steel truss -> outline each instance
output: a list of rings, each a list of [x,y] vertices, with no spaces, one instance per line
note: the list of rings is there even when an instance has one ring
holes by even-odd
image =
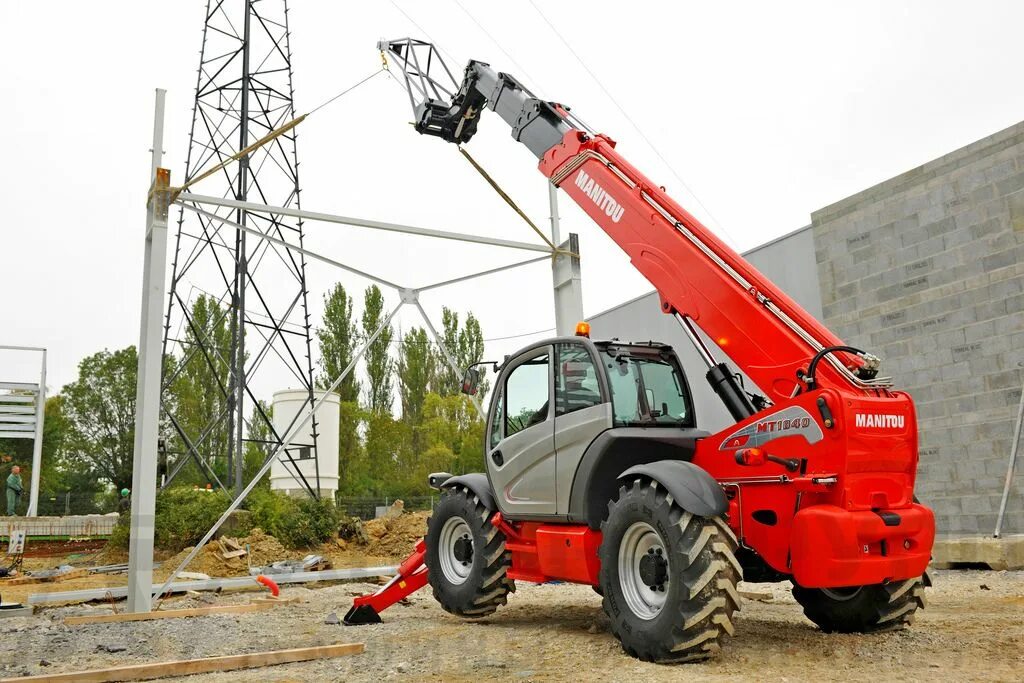
[[[160,406],[173,436],[167,445],[172,459],[164,464],[163,486],[168,485],[188,462],[194,462],[212,483],[237,495],[244,488],[243,471],[246,431],[261,428],[269,435],[269,448],[285,443],[249,386],[262,373],[283,368],[308,395],[308,406],[313,405],[314,393],[310,319],[308,314],[303,220],[283,211],[301,208],[296,130],[292,130],[202,181],[204,190],[223,198],[280,205],[282,213],[265,213],[220,205],[209,212],[179,211],[163,336],[163,354],[174,353],[179,360],[174,369],[164,365]],[[295,117],[287,0],[208,0],[185,175],[187,182]],[[173,382],[198,365],[215,379],[214,397],[187,417],[168,398]],[[194,297],[204,292],[219,304],[216,319],[205,322],[192,319]],[[286,449],[285,461],[312,496],[319,496],[319,467],[315,481],[307,481]],[[226,324],[230,332],[229,344],[208,337],[209,328]],[[222,217],[247,229],[223,230]],[[213,465],[223,464],[228,480],[221,482]],[[311,453],[316,457],[316,420],[312,425]],[[255,414],[251,424],[245,410],[250,405]]]

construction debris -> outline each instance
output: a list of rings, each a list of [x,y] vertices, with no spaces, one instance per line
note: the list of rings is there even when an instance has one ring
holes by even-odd
[[[89,570],[85,568],[76,568],[69,565],[62,565],[53,569],[33,571],[17,577],[4,580],[1,585],[21,585],[39,583],[56,583],[71,579],[83,577],[89,574]]]
[[[417,540],[425,536],[429,512],[420,511],[407,513],[392,517],[383,517],[369,521],[364,524],[365,532],[368,538],[365,549],[368,554],[376,556],[405,556],[411,551]]]
[[[286,560],[273,563],[264,567],[250,567],[249,571],[250,575],[257,575],[262,574],[267,575],[288,574],[298,572],[310,572],[323,571],[331,568],[331,562],[322,556],[313,554],[305,556],[302,560]]]
[[[398,570],[396,565],[350,569],[343,569],[275,575],[273,580],[279,584],[350,580],[381,576],[391,576]],[[122,587],[89,589],[49,593],[39,593],[30,595],[27,601],[29,605],[63,603],[86,602],[96,600],[123,598],[127,596],[127,585]],[[174,582],[169,588],[169,593],[182,593],[190,590],[197,591],[213,591],[231,589],[256,588],[253,577],[237,577],[235,578],[215,578],[203,581]],[[163,588],[161,583],[151,586],[154,593]]]

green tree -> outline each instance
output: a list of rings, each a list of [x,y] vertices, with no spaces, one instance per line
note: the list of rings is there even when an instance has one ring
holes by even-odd
[[[316,331],[319,342],[321,373],[317,383],[322,389],[330,386],[351,363],[360,338],[354,315],[353,300],[339,282],[324,298],[325,308],[321,327]],[[336,389],[340,399],[339,441],[338,466],[340,483],[348,481],[352,486],[350,478],[356,474],[362,453],[359,432],[361,421],[361,411],[359,405],[360,386],[354,367]]]
[[[338,465],[339,481],[339,494],[347,496],[368,495],[372,488],[372,477],[367,459],[367,452],[359,438],[359,428],[367,420],[368,416],[358,403],[349,401],[340,403],[339,412],[339,461]]]
[[[369,382],[367,389],[367,406],[370,412],[375,415],[390,414],[393,401],[393,384],[394,362],[390,354],[390,346],[393,339],[393,329],[389,324],[381,332],[372,344],[367,349],[364,356],[366,371]],[[368,340],[385,319],[383,295],[377,285],[371,285],[364,292],[364,308],[361,321],[363,338]]]
[[[249,483],[273,452],[275,446],[273,436],[268,422],[261,414],[261,409],[267,418],[272,420],[273,412],[273,407],[264,401],[259,401],[259,407],[253,405],[248,423],[247,440],[244,446],[243,480]],[[258,485],[259,488],[269,488],[269,476],[265,476]]]
[[[169,358],[165,360],[164,376],[171,378],[164,400],[170,402],[170,411],[201,457],[207,460],[222,479],[227,475],[227,453],[231,438],[224,415],[228,400],[226,396],[229,386],[231,338],[226,309],[212,296],[202,294],[193,302],[184,331],[184,358]],[[210,477],[191,461],[178,475],[182,483],[206,483]],[[187,445],[175,431],[169,450],[178,454],[177,458],[190,458]]]
[[[451,367],[442,351],[438,348],[436,361],[437,377],[433,387],[440,396],[448,396],[459,393],[462,379],[462,372],[470,365],[483,359],[484,341],[479,322],[471,312],[467,313],[464,325],[460,329],[458,313],[444,306],[442,312],[442,341],[460,371],[457,375]],[[482,382],[479,394],[481,399],[486,392],[486,386]]]
[[[424,477],[432,471],[446,471],[456,474],[480,471],[483,465],[483,449],[484,423],[478,419],[476,409],[468,397],[459,393],[444,397],[432,393],[427,396],[424,404],[423,419],[420,428],[426,456],[421,468]]]
[[[321,388],[328,388],[350,364],[359,341],[359,334],[354,318],[353,300],[346,292],[344,286],[339,283],[324,297],[325,308],[321,326],[316,332],[319,343],[321,373],[317,381]],[[359,398],[359,383],[353,369],[340,384],[336,390],[343,402],[357,402]]]
[[[358,495],[406,495],[408,490],[405,479],[409,476],[411,456],[414,452],[411,426],[403,420],[396,420],[391,414],[371,415],[367,416],[366,441],[366,456],[365,465],[361,473],[363,477]]]
[[[115,489],[130,488],[133,456],[137,363],[136,348],[132,346],[113,352],[105,350],[81,360],[77,380],[65,386],[61,394],[61,408],[68,425],[63,439],[68,465],[77,470],[91,469],[99,477],[113,485]]]
[[[403,422],[413,427],[421,422],[424,399],[437,375],[435,354],[431,347],[427,333],[423,328],[415,327],[404,335],[396,365]]]

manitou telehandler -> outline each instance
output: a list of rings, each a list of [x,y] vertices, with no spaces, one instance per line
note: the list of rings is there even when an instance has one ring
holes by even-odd
[[[643,660],[663,662],[699,660],[717,653],[739,606],[737,581],[789,581],[807,617],[825,631],[865,632],[904,627],[924,604],[925,572],[934,538],[934,515],[913,498],[918,449],[914,404],[878,373],[879,359],[838,339],[623,158],[609,137],[591,132],[562,105],[539,100],[515,78],[471,60],[459,85],[430,43],[407,39],[380,43],[381,52],[403,73],[414,105],[416,131],[458,144],[469,142],[486,107],[512,127],[512,135],[539,159],[539,170],[574,200],[625,252],[660,293],[662,311],[676,319],[708,367],[706,378],[737,424],[714,434],[700,429],[684,370],[672,348],[661,344],[590,340],[586,335],[550,339],[528,346],[501,364],[490,399],[484,446],[486,473],[430,476],[430,485],[443,492],[423,538],[391,582],[374,594],[356,599],[345,623],[378,623],[380,611],[428,583],[444,610],[470,619],[492,614],[519,582],[570,581],[594,586],[624,651]],[[758,387],[748,395],[731,366],[717,360],[699,329]],[[475,391],[476,373],[468,372],[463,389]]]

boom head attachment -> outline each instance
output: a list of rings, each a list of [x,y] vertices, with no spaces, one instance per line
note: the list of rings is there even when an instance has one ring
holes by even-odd
[[[507,74],[497,72],[486,63],[472,60],[466,66],[461,83],[457,81],[433,44],[421,40],[403,38],[378,43],[382,56],[401,70],[415,118],[413,124],[418,133],[438,137],[457,144],[468,142],[476,132],[480,114],[484,108],[492,108],[512,129],[512,137],[526,146],[540,159],[549,148],[561,142],[566,133],[576,127],[569,119],[568,109],[559,104],[541,100],[515,78]]]

